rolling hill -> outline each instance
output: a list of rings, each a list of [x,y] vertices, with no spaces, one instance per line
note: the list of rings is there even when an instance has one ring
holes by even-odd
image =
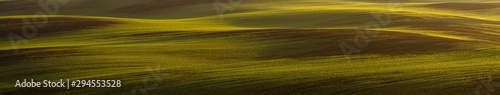
[[[0,0],[0,7],[0,47],[0,94],[37,94],[41,93],[54,94],[161,94],[175,95],[226,94],[260,95],[264,94],[349,95],[441,95],[445,94],[456,95],[468,95],[480,93],[499,93],[485,90],[480,82],[489,76],[497,82],[500,53],[499,42],[500,30],[500,2],[493,0],[417,0],[392,2],[387,0],[245,0],[240,3],[229,3],[222,0],[222,4],[231,4],[232,10],[221,14],[216,11],[217,2],[213,0],[73,0],[56,7],[57,15],[33,15],[44,9],[39,7],[38,0]],[[70,90],[54,88],[13,88],[16,79],[45,79],[56,80],[61,79],[119,79],[123,81],[123,86],[119,88],[75,88]],[[36,27],[36,34],[22,32],[28,21],[46,19],[47,23]],[[352,54],[346,54],[345,48],[356,51]]]

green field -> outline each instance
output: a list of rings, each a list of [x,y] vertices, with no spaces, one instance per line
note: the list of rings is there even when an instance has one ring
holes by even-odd
[[[481,82],[490,78],[494,84],[500,77],[500,3],[496,0],[319,0],[248,0],[232,5],[233,10],[218,15],[213,0],[71,0],[66,4],[59,5],[57,14],[51,15],[34,14],[44,9],[37,4],[38,0],[0,0],[0,94],[76,94],[121,95],[149,94],[156,95],[287,95],[478,95],[499,94],[500,91],[488,91]],[[15,82],[24,79],[50,80],[69,79],[120,79],[124,84],[119,88],[73,88],[69,90],[65,88],[14,88]],[[42,19],[47,18],[46,25],[37,28],[38,32],[30,36],[22,32],[24,20]],[[356,47],[360,51],[352,54],[343,53],[343,42]],[[361,35],[362,40],[369,42],[364,45],[357,45]],[[385,23],[380,22],[377,13],[382,13]],[[380,27],[365,28],[372,24],[380,25]],[[20,36],[25,42],[17,43]]]

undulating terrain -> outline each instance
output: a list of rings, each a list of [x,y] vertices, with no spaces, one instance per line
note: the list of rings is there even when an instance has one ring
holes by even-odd
[[[490,79],[491,83],[500,82],[500,2],[496,0],[273,0],[243,0],[242,2],[222,0],[218,1],[212,0],[59,0],[59,5],[49,7],[57,13],[50,15],[37,14],[45,9],[38,3],[47,0],[0,0],[0,94],[71,94],[124,95],[147,94],[172,95],[298,95],[486,95],[490,94],[495,95],[500,93],[486,89],[480,81]],[[62,79],[118,79],[123,81],[123,86],[119,88],[76,88],[68,90],[64,88],[14,88],[15,82],[21,79],[57,80]],[[29,21],[46,18],[47,22],[42,26],[35,26],[38,32],[23,32]],[[218,9],[222,6],[224,12]]]

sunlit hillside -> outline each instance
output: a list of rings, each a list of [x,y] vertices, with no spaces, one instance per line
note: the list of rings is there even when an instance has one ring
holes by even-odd
[[[500,1],[494,0],[312,0],[245,0],[240,2],[205,0],[61,0],[51,3],[59,5],[49,7],[56,13],[44,16],[44,7],[40,7],[39,0],[0,0],[0,94],[38,94],[42,92],[48,94],[107,94],[126,95],[144,94],[189,95],[209,94],[218,95],[281,95],[285,94],[312,95],[469,95],[499,94],[486,88],[479,81],[490,78],[495,82],[500,74],[496,68],[500,68]],[[119,79],[123,81],[123,86],[119,88],[77,88],[68,90],[55,88],[14,88],[15,81],[21,79],[45,79],[56,80],[61,79]],[[32,22],[37,31],[25,32],[26,27]],[[47,23],[33,23],[37,20],[46,19]]]

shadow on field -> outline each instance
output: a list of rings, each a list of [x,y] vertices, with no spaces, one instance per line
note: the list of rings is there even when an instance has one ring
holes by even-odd
[[[52,34],[65,33],[69,31],[80,30],[89,29],[108,26],[114,24],[120,24],[123,22],[109,20],[93,18],[84,18],[62,17],[48,17],[47,22],[44,26],[40,27],[37,27],[37,31],[38,29],[37,35],[47,35]],[[18,33],[20,34],[24,26],[23,18],[3,18],[5,19],[0,19],[1,24],[0,25],[0,35],[6,35],[10,32]],[[25,19],[29,22],[33,20],[30,17]],[[32,31],[28,29],[28,32],[32,32]],[[40,19],[41,21],[44,19]]]
[[[169,10],[186,6],[199,4],[210,3],[214,2],[214,0],[154,0],[152,1],[139,4],[132,5],[130,6],[124,7],[117,9],[117,12],[122,13],[135,13],[148,12],[154,10],[162,9]]]
[[[18,63],[22,61],[31,61],[44,59],[51,58],[60,58],[64,57],[81,56],[88,56],[92,55],[87,52],[83,52],[79,51],[78,47],[48,47],[46,48],[35,48],[19,49],[19,53],[15,53],[16,50],[0,50],[0,54],[2,54],[0,57],[2,60],[0,63],[2,66],[6,66],[11,63]]]
[[[263,42],[260,44],[265,44],[267,50],[260,52],[264,55],[259,59],[297,58],[318,57],[344,55],[339,45],[344,42],[354,45],[354,41],[357,34],[355,30],[341,29],[337,30],[319,29],[305,29],[303,30],[267,30],[248,32],[239,32],[245,35],[251,35],[246,41],[253,42]],[[382,31],[375,31],[381,33],[376,36],[369,38],[370,42],[366,48],[361,48],[361,54],[393,54],[416,53],[437,52],[454,50],[457,49],[457,43],[460,43],[461,41],[450,39],[435,37],[420,35]]]
[[[255,52],[261,56],[256,59],[306,58],[344,55],[340,46],[343,41],[354,46],[357,33],[355,30],[347,29],[272,29],[270,30],[251,30],[233,31],[209,33],[195,32],[162,32],[144,33],[132,34],[118,37],[121,39],[136,39],[130,42],[113,44],[113,45],[122,44],[135,44],[158,43],[167,43],[173,41],[189,42],[194,40],[225,39],[240,42],[234,44],[247,44],[253,47],[244,48]],[[467,41],[443,38],[423,35],[385,31],[374,31],[379,33],[378,35],[369,38],[368,47],[360,48],[362,54],[398,54],[421,53],[440,52],[467,49],[472,49],[466,46],[459,46],[465,44],[472,44],[472,41]],[[116,37],[108,37],[112,39]],[[198,43],[190,43],[194,45]]]
[[[0,1],[0,11],[5,11],[18,10],[22,10],[35,9],[40,7],[34,5],[38,5],[36,1],[37,0],[8,0],[4,1]]]

